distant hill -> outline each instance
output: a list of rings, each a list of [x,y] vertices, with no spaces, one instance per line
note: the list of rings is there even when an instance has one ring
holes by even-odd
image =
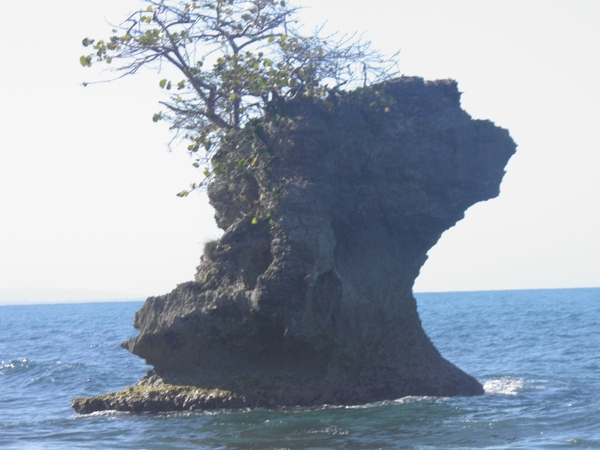
[[[140,295],[136,296],[124,293],[105,291],[75,289],[71,290],[67,289],[33,289],[24,288],[20,289],[0,289],[0,305],[17,304],[67,303],[77,303],[107,301],[137,301],[144,300],[145,296]]]

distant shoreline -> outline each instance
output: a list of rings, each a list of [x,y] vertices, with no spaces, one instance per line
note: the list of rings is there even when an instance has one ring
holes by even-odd
[[[51,289],[17,289],[0,289],[0,306],[7,305],[59,304],[60,303],[86,303],[143,301],[148,296],[134,295],[126,293],[75,289],[71,290]]]
[[[59,300],[53,301],[35,301],[35,300],[27,302],[19,301],[0,301],[0,307],[7,306],[33,306],[56,305],[82,304],[105,303],[130,303],[139,302],[141,303],[145,301],[145,298],[133,298],[131,299],[96,299],[74,300],[67,300],[63,301]]]
[[[143,296],[133,297],[129,296],[117,297],[112,297],[108,295],[104,297],[83,296],[79,299],[71,295],[62,297],[47,295],[51,291],[39,290],[37,297],[32,297],[34,290],[22,290],[18,289],[10,290],[0,290],[0,307],[5,306],[29,306],[55,304],[76,304],[99,303],[110,303],[141,302],[145,301],[148,296]],[[498,289],[463,291],[432,291],[414,292],[414,296],[427,295],[445,294],[449,293],[470,295],[500,292],[535,291],[543,292],[556,291],[579,290],[589,290],[600,289],[600,285],[595,287],[535,288],[513,289]],[[7,295],[7,293],[16,293],[19,292],[28,292],[29,295],[20,297]],[[61,291],[57,290],[51,292],[58,293],[72,293],[81,291]]]

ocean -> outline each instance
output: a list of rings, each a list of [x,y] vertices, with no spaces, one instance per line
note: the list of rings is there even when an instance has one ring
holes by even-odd
[[[600,288],[588,289],[535,290],[416,294],[422,325],[443,356],[482,382],[487,394],[477,397],[453,398],[412,397],[349,407],[334,407],[239,410],[185,413],[137,414],[109,412],[78,416],[70,407],[72,397],[94,395],[124,388],[137,382],[150,368],[140,359],[120,347],[120,342],[137,334],[132,326],[134,313],[142,306],[142,302],[0,306],[0,449],[239,449],[527,449],[600,448]]]

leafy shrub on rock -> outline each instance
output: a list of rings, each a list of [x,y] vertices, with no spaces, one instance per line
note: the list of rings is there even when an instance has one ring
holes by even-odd
[[[109,39],[84,38],[83,45],[93,51],[79,58],[83,66],[90,67],[97,62],[111,64],[120,76],[135,74],[142,67],[160,68],[167,66],[175,70],[178,78],[162,78],[158,85],[169,93],[169,99],[160,102],[166,110],[154,114],[153,121],[166,120],[177,136],[189,142],[187,149],[195,158],[194,166],[203,168],[205,179],[201,183],[192,185],[192,189],[206,185],[214,174],[210,160],[229,131],[242,128],[252,117],[260,117],[271,103],[302,97],[324,98],[330,91],[383,80],[395,74],[395,63],[370,49],[370,44],[352,36],[319,36],[320,28],[311,34],[302,34],[296,18],[299,9],[282,0],[203,0],[192,2],[177,0],[146,0],[146,7],[130,13],[122,23],[114,28]],[[185,196],[189,191],[183,191],[178,195]]]

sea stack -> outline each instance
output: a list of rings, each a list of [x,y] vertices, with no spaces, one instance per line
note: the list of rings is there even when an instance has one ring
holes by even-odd
[[[213,159],[214,179],[207,190],[218,226],[225,231],[220,240],[207,244],[194,281],[183,283],[167,295],[149,298],[134,319],[140,334],[122,345],[155,367],[146,378],[128,391],[74,400],[73,408],[84,413],[105,409],[148,411],[221,407],[265,407],[357,404],[407,396],[450,396],[483,394],[480,383],[443,358],[422,329],[412,288],[429,251],[444,231],[456,224],[472,204],[498,196],[505,166],[517,147],[507,131],[486,120],[474,120],[460,107],[460,92],[453,80],[426,81],[416,77],[404,77],[348,92],[331,92],[325,99],[274,100],[262,118],[251,120],[241,131],[231,134]]]

